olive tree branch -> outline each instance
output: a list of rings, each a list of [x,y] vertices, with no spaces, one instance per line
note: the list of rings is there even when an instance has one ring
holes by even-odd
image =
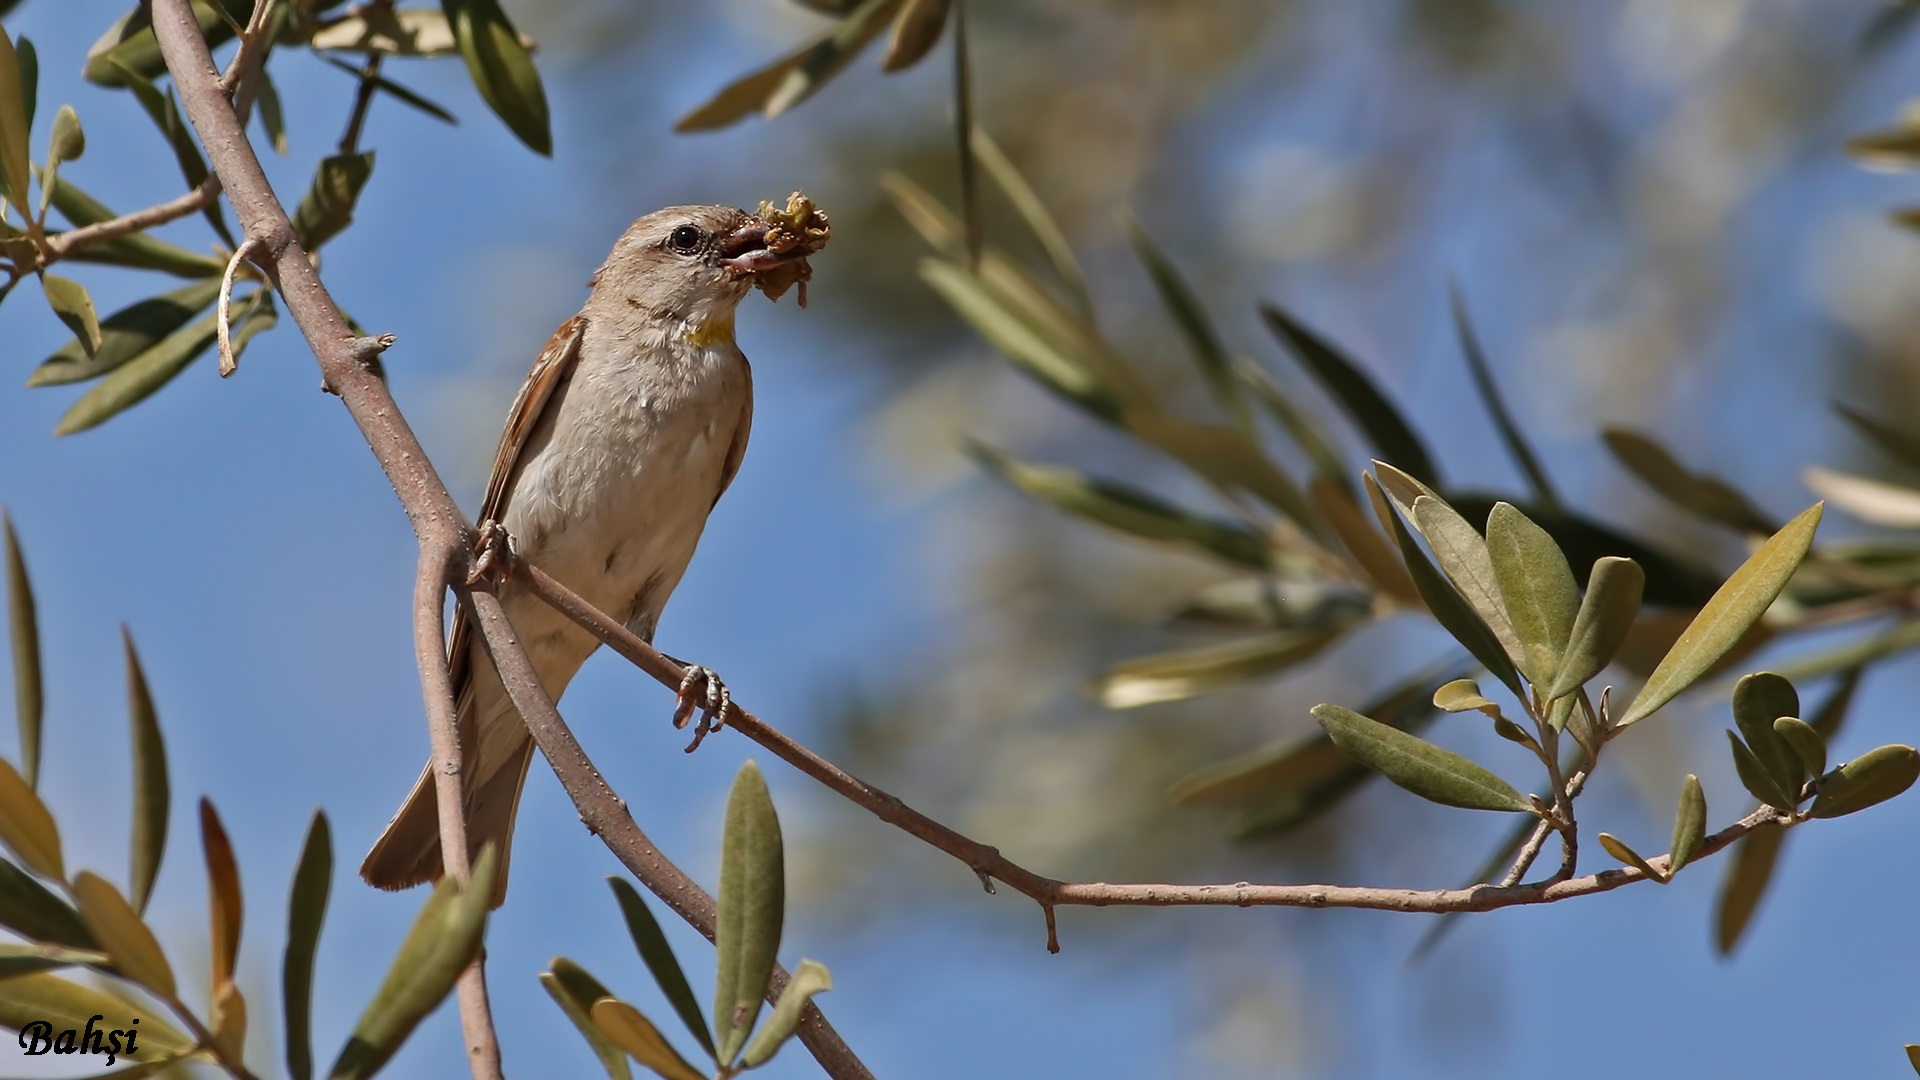
[[[293,321],[314,351],[325,389],[339,396],[392,486],[421,546],[420,580],[453,587],[470,609],[514,699],[584,819],[595,822],[604,842],[652,890],[709,938],[713,935],[713,901],[655,848],[581,751],[540,686],[495,597],[467,589],[474,535],[379,375],[375,361],[393,339],[356,337],[325,287],[263,171],[186,0],[151,0],[153,28],[185,111],[252,247],[250,257],[280,294]],[[811,1004],[797,1032],[803,1044],[835,1080],[871,1080],[870,1073]],[[476,1024],[485,1014],[482,983],[464,976],[459,985],[462,1018],[476,1075],[480,1075],[475,1043],[498,1043],[490,1024]],[[422,667],[423,690],[435,732],[447,729],[452,697],[441,677],[443,652]],[[437,613],[443,600],[423,585],[416,602],[417,636],[424,636],[425,610]],[[444,806],[461,778],[436,767],[436,795]],[[450,860],[465,860],[466,844],[443,842],[443,854]],[[776,999],[788,976],[778,969],[768,998]],[[460,813],[441,813],[442,827],[463,821]]]
[[[1040,875],[1004,857],[996,848],[963,835],[833,764],[758,718],[735,701],[725,723],[808,776],[887,823],[956,858],[973,870],[990,892],[996,879],[1038,903],[1047,919],[1049,952],[1059,950],[1053,910],[1060,906],[1235,906],[1340,907],[1437,914],[1484,911],[1553,902],[1604,892],[1645,879],[1643,872],[1632,868],[1615,869],[1575,878],[1565,865],[1551,877],[1534,883],[1515,884],[1557,826],[1543,819],[1505,882],[1457,889],[1425,890],[1319,885],[1233,884],[1151,884],[1071,883]],[[569,618],[666,687],[678,689],[685,669],[534,565],[514,557],[509,573],[515,582]],[[1734,824],[1707,837],[1691,858],[1696,861],[1720,851],[1757,829],[1799,824],[1764,806]],[[1582,769],[1568,779],[1565,798],[1577,795],[1589,775]],[[1656,869],[1665,870],[1669,856],[1649,860]]]

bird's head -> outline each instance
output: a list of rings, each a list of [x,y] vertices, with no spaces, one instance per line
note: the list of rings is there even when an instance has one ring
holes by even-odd
[[[758,215],[726,206],[678,206],[659,210],[640,218],[624,233],[592,281],[598,299],[635,309],[648,316],[688,322],[696,326],[730,325],[733,310],[764,275],[778,267],[789,267],[782,275],[793,273],[790,264],[803,262],[809,251],[798,246],[777,253],[767,248],[771,224]]]

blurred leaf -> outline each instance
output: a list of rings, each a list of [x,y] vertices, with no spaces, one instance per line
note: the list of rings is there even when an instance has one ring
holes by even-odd
[[[1538,500],[1548,506],[1559,506],[1559,499],[1547,473],[1502,399],[1457,283],[1449,281],[1449,301],[1457,336],[1476,387],[1510,455],[1525,477]]]
[[[285,1032],[286,1058],[291,1080],[312,1080],[311,1007],[314,962],[329,896],[333,865],[330,826],[323,811],[315,811],[306,836],[290,891],[287,935],[282,966],[283,1023]]]
[[[1340,706],[1320,703],[1311,712],[1339,748],[1409,792],[1434,802],[1460,808],[1512,812],[1531,812],[1528,802],[1501,778],[1464,757]]]
[[[374,152],[368,151],[360,154],[328,156],[320,162],[313,182],[292,219],[295,234],[302,246],[310,252],[317,250],[351,223],[355,204],[374,166]]]
[[[968,448],[975,461],[1005,482],[1058,509],[1130,535],[1157,542],[1176,544],[1219,557],[1234,565],[1257,570],[1270,570],[1271,562],[1265,538],[1238,523],[1197,516],[1130,486],[1095,479],[1071,469],[1037,466],[1018,461],[982,444],[972,443]]]
[[[1068,242],[1042,201],[999,146],[984,129],[976,126],[972,130],[971,148],[975,159],[1015,209],[1045,252],[1055,272],[1066,286],[1082,315],[1090,314],[1092,306],[1083,274]]]
[[[1253,419],[1246,399],[1232,369],[1232,362],[1204,308],[1173,266],[1151,242],[1137,219],[1129,213],[1124,218],[1129,239],[1137,255],[1147,270],[1161,300],[1183,333],[1205,381],[1236,427],[1251,438],[1254,434]]]
[[[1794,518],[1758,548],[1750,558],[1725,581],[1648,678],[1630,706],[1615,722],[1622,729],[1654,713],[1697,680],[1710,666],[1737,643],[1749,627],[1758,622],[1786,584],[1810,548],[1824,505],[1816,504]]]
[[[980,270],[985,242],[985,229],[972,136],[975,129],[971,67],[968,39],[965,0],[953,0],[953,75],[954,127],[968,267],[976,272]],[[904,10],[895,30],[905,29],[912,14],[912,8],[924,8],[931,0],[908,0],[908,10]],[[902,44],[897,33],[893,45]],[[933,29],[933,38],[937,38],[938,24]],[[894,59],[890,49],[888,60]]]
[[[1860,432],[1895,460],[1914,469],[1920,469],[1920,437],[1902,427],[1879,420],[1837,401],[1834,406],[1837,412]]]
[[[1352,584],[1333,581],[1288,583],[1283,587],[1272,578],[1239,578],[1215,583],[1204,588],[1169,617],[1168,627],[1180,630],[1219,630],[1322,629],[1359,622],[1372,614],[1372,593]]]
[[[1755,754],[1732,730],[1726,730],[1737,775],[1743,786],[1758,800],[1784,813],[1792,813],[1798,803],[1793,792],[1788,792],[1768,773]]]
[[[587,1042],[611,1080],[632,1080],[625,1054],[592,1019],[591,1010],[595,1001],[612,996],[600,982],[578,965],[563,957],[553,959],[548,971],[539,976],[540,982]]]
[[[821,38],[802,46],[768,66],[747,75],[726,86],[705,103],[676,122],[674,130],[679,133],[719,129],[733,124],[753,113],[761,111],[771,96],[826,38]]]
[[[145,910],[162,861],[170,811],[170,789],[165,749],[152,698],[129,631],[122,625],[134,773],[133,790],[131,897],[136,911]]]
[[[880,33],[902,5],[905,0],[865,0],[828,34],[810,47],[793,68],[787,71],[760,108],[768,120],[772,120],[811,96],[842,70]]]
[[[55,429],[55,435],[68,435],[93,428],[148,397],[176,376],[190,363],[213,345],[216,334],[215,320],[217,312],[209,311],[196,321],[168,335],[146,351],[118,366],[70,407]]]
[[[247,1013],[244,996],[237,985],[231,981],[217,985],[212,994],[211,1013],[208,1023],[214,1042],[231,1058],[237,1060],[243,1058],[246,1039]]]
[[[1806,776],[1798,757],[1775,729],[1774,722],[1779,717],[1799,717],[1800,704],[1797,692],[1789,680],[1773,672],[1757,672],[1741,678],[1734,688],[1731,703],[1736,725],[1748,747],[1779,788],[1790,795],[1798,793]]]
[[[1351,420],[1364,432],[1382,458],[1429,485],[1437,482],[1438,472],[1421,441],[1363,371],[1332,345],[1273,305],[1263,305],[1260,311],[1272,331],[1336,401]]]
[[[1717,949],[1722,956],[1730,954],[1744,932],[1769,884],[1786,831],[1778,826],[1765,826],[1755,830],[1738,842],[1730,868],[1722,885],[1716,908],[1715,926]]]
[[[50,138],[47,163],[41,173],[41,195],[38,214],[43,221],[50,203],[52,191],[57,187],[59,166],[64,162],[82,158],[85,148],[85,137],[75,110],[69,105],[62,105],[56,115]]]
[[[713,1040],[696,998],[664,934],[641,896],[622,878],[608,878],[636,948],[662,992],[688,1029],[711,1057],[716,1055]],[[591,1007],[592,999],[588,999],[587,1006]]]
[[[189,188],[198,188],[208,177],[209,171],[194,133],[183,117],[171,89],[163,93],[144,77],[129,69],[121,69],[122,82],[134,95],[172,149],[180,172]],[[201,213],[229,249],[237,245],[226,223],[219,198],[209,202]]]
[[[1388,513],[1387,518],[1406,567],[1427,608],[1446,631],[1522,701],[1527,700],[1516,669],[1503,645],[1472,603],[1432,566],[1398,515]],[[1421,507],[1431,507],[1434,503],[1424,496],[1415,503]],[[1376,483],[1370,474],[1362,478],[1371,490]],[[1483,543],[1478,553],[1486,555]]]
[[[1514,674],[1525,653],[1502,594],[1489,547],[1481,532],[1447,502],[1430,494],[1413,497],[1402,511],[1426,539],[1441,570],[1461,598],[1486,629],[1497,647],[1491,653],[1505,658],[1505,662],[1488,667],[1524,700]],[[1385,486],[1393,474],[1381,471],[1376,463],[1375,472]]]
[[[378,1072],[414,1030],[451,992],[461,971],[480,953],[500,852],[489,843],[473,863],[469,886],[462,890],[450,876],[439,880],[398,951],[387,974],[329,1073],[330,1080],[361,1080]]]
[[[107,964],[111,958],[98,951],[74,949],[48,944],[0,942],[0,981],[24,975],[83,965],[102,966]]]
[[[538,73],[528,50],[496,0],[440,0],[473,82],[484,100],[524,144],[544,157],[553,154],[548,106]]]
[[[1817,495],[1856,517],[1873,524],[1906,529],[1920,528],[1920,491],[1913,488],[1815,466],[1802,469],[1802,478],[1807,487]]]
[[[89,49],[83,74],[87,80],[101,86],[124,86],[130,72],[136,77],[149,80],[165,72],[165,65],[143,6]],[[191,4],[195,19],[210,48],[216,49],[236,36],[227,17],[244,21],[250,12],[252,0],[217,0],[229,16],[223,17],[208,0]]]
[[[1249,806],[1237,821],[1237,839],[1281,834],[1326,812],[1378,774],[1336,747],[1323,731],[1317,733],[1232,757],[1184,777],[1169,790],[1169,798],[1181,804],[1239,804]],[[1434,685],[1461,673],[1463,666],[1451,662],[1418,672],[1369,703],[1364,713],[1390,726],[1410,732],[1425,729],[1438,715],[1429,703]]]
[[[1611,834],[1603,831],[1598,834],[1599,843],[1610,854],[1620,861],[1638,870],[1648,878],[1660,884],[1667,884],[1671,877],[1656,869],[1644,858],[1628,845]]]
[[[190,1053],[196,1046],[192,1040],[167,1023],[165,1019],[110,990],[79,984],[49,973],[36,973],[0,980],[0,1026],[17,1031],[35,1021],[47,1021],[54,1030],[83,1030],[93,1017],[140,1018],[138,1033],[141,1053],[173,1058]]]
[[[1320,531],[1319,520],[1295,482],[1242,433],[1226,426],[1186,422],[1152,408],[1128,407],[1119,419],[1122,426],[1146,443],[1171,456],[1217,487],[1245,490],[1311,532]]]
[[[1050,390],[1098,416],[1115,419],[1122,409],[1114,391],[1087,363],[1010,302],[1005,293],[956,264],[938,259],[921,260],[920,276],[996,349]]]
[[[1783,716],[1776,719],[1772,725],[1776,734],[1792,751],[1805,775],[1819,777],[1826,772],[1826,745],[1819,733],[1810,725],[1794,716]]]
[[[19,209],[23,217],[27,214],[29,187],[31,180],[29,132],[23,72],[12,38],[0,30],[0,85],[0,182],[4,182],[7,201]]]
[[[1715,477],[1692,473],[1661,445],[1645,435],[1618,428],[1607,428],[1602,431],[1602,439],[1618,461],[1651,489],[1678,507],[1695,515],[1743,532],[1770,534],[1779,527],[1736,489]]]
[[[65,259],[70,262],[97,263],[160,271],[182,277],[217,277],[224,272],[225,261],[209,255],[199,254],[141,233],[137,233],[72,251]],[[53,207],[76,228],[94,224],[119,216],[67,180],[58,185],[53,196]]]
[[[86,288],[76,281],[50,274],[42,273],[40,279],[49,306],[74,334],[82,349],[90,356],[95,354],[102,344],[101,330],[92,299]]]
[[[1343,635],[1348,626],[1342,625],[1322,630],[1278,632],[1195,649],[1171,652],[1129,661],[1113,668],[1093,682],[1088,691],[1107,709],[1123,709],[1185,699],[1236,686],[1256,678],[1280,672],[1312,658]]]
[[[771,119],[805,99],[859,54],[884,28],[903,0],[867,0],[849,11],[837,27],[769,65],[734,81],[676,123],[674,130],[681,133],[726,127],[757,111]]]
[[[369,75],[365,70],[323,54],[318,55],[322,61],[361,80],[371,81],[378,90],[415,109],[451,125],[457,125],[457,119],[450,111],[412,90],[377,73]]]
[[[1309,491],[1317,508],[1366,575],[1381,591],[1408,605],[1424,605],[1424,601],[1398,554],[1374,528],[1345,487],[1322,476],[1316,476],[1309,482]]]
[[[172,970],[158,941],[135,909],[110,882],[89,871],[80,871],[72,881],[72,892],[82,920],[102,951],[110,955],[117,973],[165,998],[176,996],[176,984]]]
[[[288,142],[281,102],[275,86],[268,72],[263,67],[257,74],[256,103],[260,125],[275,153],[284,157],[288,152]],[[324,61],[337,64],[339,62],[321,53],[315,53]]]
[[[883,72],[891,73],[906,69],[921,60],[939,42],[948,14],[951,0],[907,0],[893,24],[893,32],[882,65]]]
[[[198,804],[204,856],[207,868],[210,921],[211,977],[216,989],[233,981],[243,922],[243,901],[237,864],[230,841],[213,804],[203,796]]]
[[[1645,578],[1638,565],[1631,560],[1607,556],[1594,564],[1570,636],[1568,646],[1556,669],[1556,678],[1546,696],[1550,701],[1570,694],[1603,671],[1625,641],[1639,611]]]
[[[775,961],[784,915],[785,881],[783,847],[778,819],[759,768],[749,759],[737,774],[728,801],[724,826],[715,941],[718,963],[713,1020],[720,1065],[735,1064],[765,1000]]]
[[[1865,168],[1882,171],[1905,171],[1920,163],[1920,127],[1903,126],[1855,137],[1847,141],[1845,150]]]
[[[1904,619],[1883,631],[1838,647],[1777,665],[1779,672],[1792,679],[1807,680],[1855,668],[1920,646],[1920,620]]]
[[[802,959],[782,992],[769,1019],[744,1052],[743,1063],[750,1068],[757,1067],[771,1059],[781,1046],[796,1030],[806,1006],[814,996],[833,988],[828,968],[814,961]]]
[[[58,881],[66,878],[59,834],[53,817],[34,790],[6,760],[0,757],[0,839],[26,867],[42,877]]]
[[[671,1046],[646,1017],[630,1005],[614,997],[604,997],[593,1004],[590,1014],[593,1023],[626,1053],[651,1071],[668,1080],[707,1080],[706,1076],[691,1065]]]
[[[1915,1070],[1916,1074],[1920,1074],[1920,1044],[1906,1044],[1905,1049],[1910,1066]]]
[[[77,342],[68,342],[39,365],[30,376],[26,385],[34,387],[68,384],[101,376],[144,352],[216,302],[219,286],[218,279],[200,280],[163,295],[139,301],[108,316],[101,324],[102,346],[89,358]]]
[[[1706,807],[1703,789],[1696,775],[1688,774],[1683,782],[1672,838],[1668,875],[1677,874],[1692,858],[1705,839]]]
[[[1345,466],[1325,432],[1311,416],[1287,395],[1266,371],[1253,362],[1243,359],[1234,364],[1236,375],[1246,384],[1269,413],[1314,465],[1319,475],[1332,482],[1346,484]]]
[[[333,21],[315,32],[308,44],[315,49],[419,57],[448,55],[459,49],[451,23],[444,12],[430,9],[392,9],[361,4],[350,15]],[[523,47],[532,49],[534,42],[522,34],[518,39]]]
[[[0,860],[0,925],[31,941],[64,946],[78,950],[95,951],[95,942],[71,906],[13,863]]]
[[[1509,503],[1496,503],[1487,520],[1486,544],[1501,599],[1522,648],[1517,665],[1535,687],[1554,687],[1560,658],[1566,652],[1582,598],[1566,559],[1549,534]]]
[[[17,723],[21,742],[21,759],[25,782],[29,788],[36,788],[39,774],[44,701],[37,607],[30,579],[10,515],[0,510],[0,531],[4,532],[7,573],[7,590]]]
[[[1815,818],[1833,818],[1857,812],[1904,793],[1920,776],[1920,750],[1904,745],[1884,745],[1869,751],[1824,778],[1809,813]]]

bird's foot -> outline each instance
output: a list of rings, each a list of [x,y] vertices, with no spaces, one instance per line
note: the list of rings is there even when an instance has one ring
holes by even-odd
[[[684,665],[685,673],[676,695],[677,705],[673,718],[675,728],[684,728],[697,710],[701,717],[694,730],[693,739],[685,750],[690,753],[697,749],[708,735],[724,726],[732,705],[730,692],[713,669],[698,665]]]
[[[511,547],[511,539],[504,526],[491,518],[480,523],[474,541],[475,558],[466,583],[470,588],[496,574],[502,581],[511,576],[514,554]]]

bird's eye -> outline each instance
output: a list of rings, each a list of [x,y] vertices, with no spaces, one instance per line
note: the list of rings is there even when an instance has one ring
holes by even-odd
[[[675,228],[669,236],[668,245],[675,251],[682,254],[690,254],[697,250],[702,234],[698,228],[688,223]]]

